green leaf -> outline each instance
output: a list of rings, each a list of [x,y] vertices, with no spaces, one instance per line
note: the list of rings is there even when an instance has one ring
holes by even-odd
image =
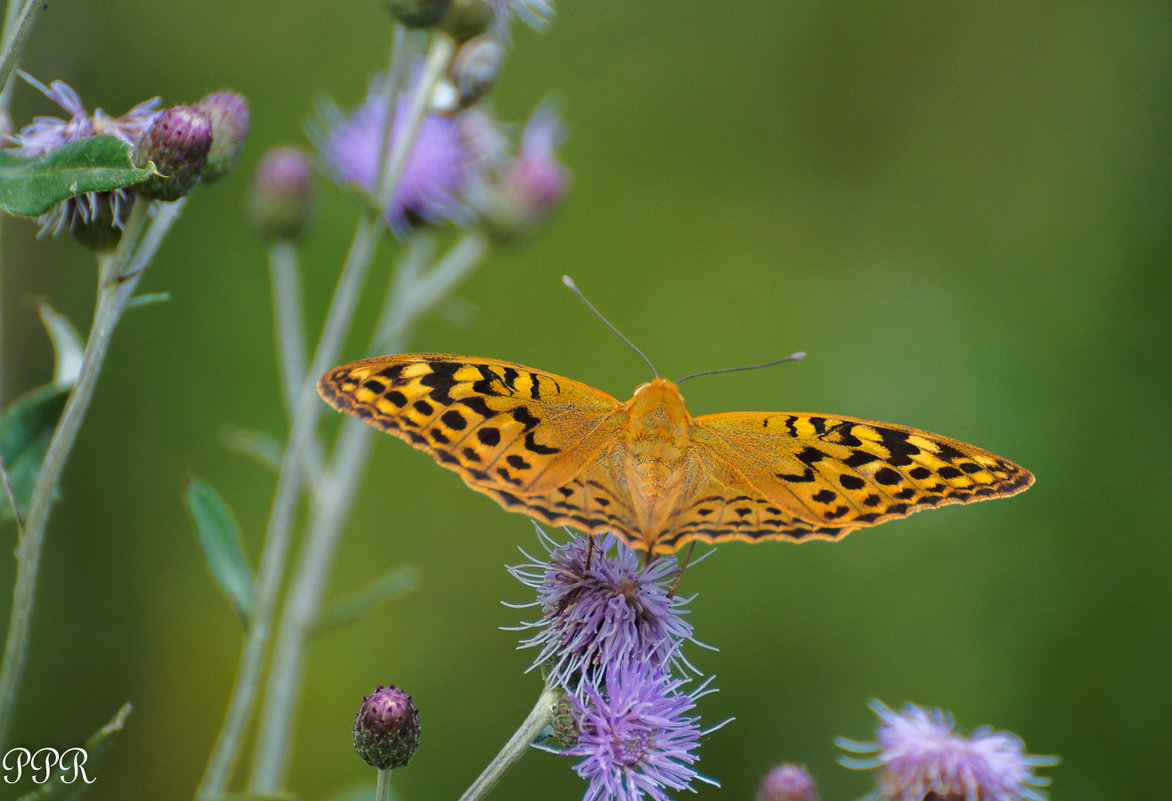
[[[40,301],[39,306],[39,314],[53,344],[55,355],[55,364],[53,386],[66,391],[72,388],[80,374],[83,360],[84,348],[82,341],[75,328],[67,318],[58,312],[47,301]]]
[[[125,308],[127,310],[133,308],[157,304],[170,301],[171,297],[169,292],[158,292],[156,293],[149,293],[132,297],[127,302]]]
[[[64,408],[69,392],[52,385],[47,385],[35,389],[15,399],[0,414],[0,452],[17,504],[22,510],[26,508],[56,425]],[[6,493],[0,493],[0,519],[15,520],[15,515]]]
[[[129,703],[124,703],[113,718],[90,737],[81,748],[84,758],[75,760],[78,764],[75,769],[72,754],[63,767],[56,771],[51,780],[41,785],[34,790],[20,797],[19,801],[67,801],[79,797],[90,785],[84,780],[88,779],[92,782],[97,780],[96,766],[100,758],[111,744],[115,734],[121,731],[132,708]],[[61,755],[64,759],[70,752],[62,748]]]
[[[226,427],[221,432],[221,443],[229,449],[250,457],[254,459],[259,463],[274,470],[278,470],[283,459],[284,445],[273,436],[258,431],[237,427]]]
[[[27,216],[36,216],[47,211],[60,201],[86,192],[105,191],[132,186],[155,174],[154,164],[149,164],[144,168],[134,168],[130,156],[131,145],[110,134],[103,134],[71,142],[45,155],[31,158],[18,156],[6,151],[0,151],[0,210]]]
[[[317,634],[322,631],[342,626],[351,622],[382,603],[405,594],[415,589],[419,583],[418,571],[413,567],[404,567],[389,573],[373,581],[354,594],[337,600],[328,605],[319,616],[312,629],[311,634]]]
[[[239,529],[228,508],[212,487],[202,480],[189,478],[185,490],[185,502],[196,524],[198,540],[209,568],[217,583],[226,594],[242,620],[247,621],[252,613],[254,593],[253,576],[245,556]]]

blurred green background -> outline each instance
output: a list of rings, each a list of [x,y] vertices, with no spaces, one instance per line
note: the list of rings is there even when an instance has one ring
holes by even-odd
[[[947,707],[968,728],[987,723],[1021,733],[1033,753],[1060,753],[1053,796],[1067,801],[1149,797],[1166,782],[1172,649],[1172,538],[1168,537],[1169,280],[1172,5],[1155,2],[872,3],[868,2],[639,3],[564,1],[546,34],[515,26],[512,51],[491,102],[502,119],[518,122],[549,92],[559,100],[571,132],[564,151],[575,185],[562,211],[531,241],[495,254],[457,293],[460,304],[424,323],[411,348],[501,357],[580,379],[625,399],[648,371],[559,284],[564,272],[670,377],[808,351],[805,363],[692,381],[685,388],[691,411],[819,410],[912,424],[979,444],[1031,468],[1038,485],[1017,499],[920,515],[831,545],[727,545],[686,576],[697,636],[721,651],[691,653],[721,690],[700,704],[706,722],[737,718],[705,743],[699,768],[725,785],[698,798],[752,799],[762,772],[781,759],[807,762],[829,800],[863,796],[872,778],[837,767],[834,736],[870,737],[869,698]],[[384,61],[390,30],[378,3],[207,2],[181,5],[126,0],[49,5],[22,64],[41,80],[66,79],[89,105],[117,114],[154,93],[178,103],[226,86],[248,95],[254,123],[242,164],[226,182],[198,190],[142,287],[173,294],[169,303],[132,312],[121,324],[52,520],[14,741],[31,746],[78,744],[128,699],[136,709],[87,796],[95,800],[190,797],[220,723],[242,643],[238,621],[204,569],[180,496],[185,473],[208,478],[231,504],[256,555],[271,496],[272,473],[218,444],[227,425],[283,434],[264,247],[242,220],[243,195],[255,162],[270,145],[297,141],[314,99],[326,92],[348,109]],[[530,709],[539,687],[507,626],[520,617],[499,602],[528,600],[501,566],[535,543],[531,527],[389,436],[379,440],[330,585],[336,597],[395,564],[417,565],[424,583],[414,594],[316,642],[308,665],[288,787],[307,800],[374,777],[349,746],[353,710],[376,683],[395,683],[413,692],[426,728],[421,753],[394,781],[403,801],[457,797]],[[30,300],[43,296],[85,328],[96,277],[90,254],[70,240],[36,241],[29,222],[4,224],[3,373],[5,399],[49,379],[52,354]],[[305,246],[307,319],[320,321],[353,227],[354,208],[335,187],[322,185],[317,225]],[[534,752],[509,774],[493,798],[574,799],[584,790],[565,759]],[[383,247],[347,358],[360,358],[395,247]],[[17,127],[56,108],[22,85],[13,111]],[[0,586],[11,587],[12,562],[0,559]]]

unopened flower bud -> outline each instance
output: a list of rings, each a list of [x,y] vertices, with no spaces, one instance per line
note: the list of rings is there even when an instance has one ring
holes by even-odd
[[[551,746],[561,749],[571,748],[579,742],[580,733],[577,721],[574,715],[574,706],[568,697],[563,696],[556,704],[553,710],[552,733],[547,739]]]
[[[139,166],[153,161],[159,174],[133,187],[134,191],[143,196],[170,202],[184,196],[199,182],[212,142],[212,125],[207,117],[189,106],[174,106],[158,114],[136,146],[133,161]]]
[[[451,70],[451,80],[458,95],[458,107],[465,108],[471,106],[490,91],[498,76],[504,55],[504,50],[500,43],[490,36],[478,36],[463,44],[456,55]]]
[[[408,27],[430,27],[439,21],[446,14],[452,0],[385,0],[386,7],[391,15]]]
[[[255,171],[249,197],[249,209],[253,222],[265,237],[273,239],[294,239],[304,232],[313,209],[313,168],[307,155],[299,148],[287,146],[271,149],[264,155]]]
[[[493,22],[495,17],[493,8],[487,0],[451,0],[451,5],[442,21],[442,29],[458,42],[462,42],[483,34]]]
[[[761,783],[757,796],[757,801],[819,801],[819,796],[814,779],[805,767],[787,763],[779,765],[768,772]]]
[[[201,180],[206,183],[218,180],[231,170],[244,146],[249,129],[250,114],[245,98],[240,94],[230,91],[220,91],[205,96],[193,107],[200,113],[207,117],[212,127],[212,141]]]
[[[403,767],[407,764],[417,749],[421,730],[419,716],[410,696],[393,686],[379,685],[375,692],[365,697],[353,723],[353,738],[355,750],[365,762],[381,770]]]

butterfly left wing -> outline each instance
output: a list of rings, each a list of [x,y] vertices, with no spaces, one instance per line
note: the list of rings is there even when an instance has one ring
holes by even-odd
[[[1025,490],[1035,481],[1029,471],[995,454],[956,440],[909,427],[844,416],[802,413],[723,413],[696,417],[691,435],[701,457],[729,467],[774,508],[799,523],[798,529],[766,525],[736,534],[739,539],[801,539],[807,536],[801,522],[808,524],[811,538],[838,538],[856,528],[870,526],[936,506],[1010,496]]]
[[[608,476],[590,474],[587,468],[623,423],[617,399],[578,381],[505,361],[454,355],[424,353],[378,357],[332,368],[319,381],[319,392],[334,408],[352,415],[431,454],[442,465],[458,473],[470,487],[493,498],[504,507],[553,524],[567,524],[588,530],[599,530],[609,511],[613,528],[621,528],[621,491],[607,492]]]

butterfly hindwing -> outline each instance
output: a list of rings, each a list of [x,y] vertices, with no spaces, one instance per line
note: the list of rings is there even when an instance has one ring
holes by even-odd
[[[915,428],[844,416],[786,412],[780,413],[726,413],[700,416],[695,421],[696,440],[715,460],[731,461],[762,494],[799,519],[826,526],[863,527],[905,516],[921,509],[956,503],[965,503],[1016,494],[1033,484],[1033,476],[1020,466],[975,446]]]
[[[619,403],[615,398],[579,382],[509,362],[441,354],[405,354],[364,360],[331,369],[319,381],[319,393],[335,408],[355,416],[432,454],[439,463],[459,473],[467,483],[509,506],[501,495],[544,493],[569,481],[581,468],[595,442],[605,438]]]

